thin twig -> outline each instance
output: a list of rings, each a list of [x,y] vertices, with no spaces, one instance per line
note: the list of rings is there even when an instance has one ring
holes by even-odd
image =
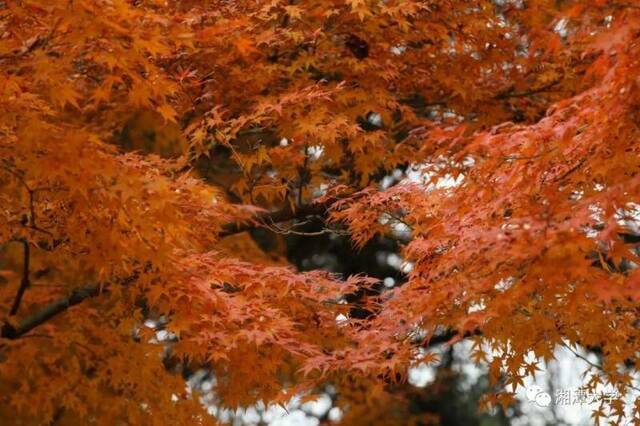
[[[30,285],[30,260],[31,256],[30,243],[27,238],[19,239],[23,245],[23,272],[21,281],[13,303],[9,312],[9,316],[14,316],[18,311],[24,295],[27,289]],[[31,229],[42,232],[47,232],[46,230],[42,230],[37,226],[36,222],[35,201],[34,203],[35,192],[27,183],[23,175],[13,171],[7,167],[7,170],[13,174],[23,185],[27,191],[29,197],[28,210],[29,208],[28,227]]]
[[[495,96],[494,98],[498,100],[521,97],[526,97],[541,93],[549,90],[561,82],[563,78],[558,78],[538,88],[530,89],[525,91],[519,92],[510,90],[508,91],[502,92]]]
[[[561,181],[565,179],[570,175],[576,171],[586,162],[586,158],[582,158],[572,167],[564,173],[555,179],[556,182]]]
[[[306,177],[309,158],[308,147],[307,143],[304,146],[304,161],[302,166],[299,170],[299,177],[298,200],[298,206],[302,205],[303,197],[303,193],[306,182],[305,183]]]
[[[604,374],[606,375],[607,374],[603,367],[601,365],[597,364],[594,363],[584,356],[580,354],[564,342],[563,341],[562,346],[568,349],[573,354],[578,358],[582,360],[588,364],[590,366],[598,370]],[[629,388],[640,392],[640,388],[637,387],[632,385],[628,385]]]

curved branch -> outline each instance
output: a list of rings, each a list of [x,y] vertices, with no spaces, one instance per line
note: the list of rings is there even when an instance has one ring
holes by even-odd
[[[493,99],[500,100],[505,100],[511,98],[516,98],[527,97],[531,96],[547,91],[551,89],[557,85],[562,81],[562,78],[558,78],[538,88],[531,89],[519,92],[518,91],[508,90],[497,94]]]
[[[326,202],[309,204],[298,207],[296,209],[286,208],[282,210],[271,212],[260,213],[254,216],[249,222],[228,224],[218,235],[224,237],[251,230],[260,227],[268,227],[273,224],[298,219],[303,219],[310,216],[325,216],[329,207],[337,200],[333,199]]]
[[[73,291],[67,296],[51,303],[20,321],[16,327],[6,322],[0,330],[0,337],[8,339],[16,339],[21,337],[30,331],[71,307],[80,303],[89,298],[98,296],[101,292],[101,286],[96,284],[82,287]]]
[[[476,336],[482,336],[482,332],[479,328],[460,334],[456,329],[450,329],[440,334],[437,334],[433,336],[421,346],[425,348],[430,348],[438,345],[447,343],[452,344],[456,343],[461,340]]]
[[[98,296],[107,290],[107,285],[102,286],[98,284],[91,284],[74,290],[67,296],[50,303],[22,320],[16,325],[5,323],[0,330],[0,338],[15,339],[22,337],[30,331],[73,306],[81,303],[87,299]],[[327,202],[305,205],[294,210],[289,208],[274,212],[261,213],[255,216],[252,222],[228,224],[219,235],[223,237],[243,232],[259,227],[315,215],[325,215],[329,206],[336,200],[331,200]],[[126,278],[123,283],[129,283],[137,277],[134,273],[133,277]]]

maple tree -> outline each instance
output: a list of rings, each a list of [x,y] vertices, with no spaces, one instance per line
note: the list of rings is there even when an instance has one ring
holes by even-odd
[[[590,390],[607,381],[625,394],[634,388],[640,330],[640,277],[635,256],[639,181],[640,8],[632,1],[385,0],[235,1],[11,0],[0,3],[0,224],[1,264],[0,417],[21,424],[203,424],[216,422],[187,391],[178,369],[204,365],[216,375],[215,391],[229,408],[261,401],[281,402],[326,382],[336,383],[353,402],[344,424],[373,421],[386,386],[404,379],[408,365],[435,360],[430,347],[472,338],[474,360],[489,363],[493,389],[485,403],[509,405],[515,388],[561,345],[586,348],[602,356],[584,385]],[[408,267],[403,285],[386,291],[371,277],[296,270],[284,255],[282,234],[309,239],[328,233],[348,235],[356,249],[381,235],[398,237]],[[640,400],[627,406],[621,401],[604,402],[593,416],[640,422]],[[169,347],[153,341],[154,331],[143,323],[162,319],[175,338]],[[418,169],[420,182],[383,184],[395,170]],[[260,228],[271,233],[271,248],[260,247],[246,232]],[[322,226],[312,233],[300,229],[312,219]],[[367,388],[368,398],[353,390]]]

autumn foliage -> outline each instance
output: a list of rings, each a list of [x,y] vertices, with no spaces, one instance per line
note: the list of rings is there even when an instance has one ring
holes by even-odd
[[[309,0],[305,1],[8,0],[0,3],[0,418],[1,424],[207,424],[216,422],[186,390],[182,370],[206,367],[216,375],[216,392],[227,407],[245,406],[258,401],[283,402],[328,381],[353,392],[354,381],[370,390],[372,398],[353,397],[350,424],[392,383],[404,380],[408,365],[434,359],[430,346],[472,338],[474,360],[489,364],[495,391],[487,393],[485,403],[509,405],[513,390],[561,345],[598,351],[603,362],[584,379],[589,389],[607,381],[624,394],[633,389],[640,345],[640,276],[636,254],[640,181],[640,10],[634,1]],[[403,258],[412,265],[402,286],[382,292],[377,281],[364,275],[342,276],[322,271],[300,272],[289,263],[282,248],[261,249],[246,231],[267,228],[277,241],[285,233],[314,238],[296,227],[310,217],[323,221],[323,233],[349,234],[355,251],[379,236],[396,236],[400,226],[411,238],[401,238]],[[593,414],[640,423],[640,403],[613,401]],[[384,178],[398,168],[420,169],[419,182],[383,185]],[[175,338],[170,347],[158,343],[145,320],[162,320]]]

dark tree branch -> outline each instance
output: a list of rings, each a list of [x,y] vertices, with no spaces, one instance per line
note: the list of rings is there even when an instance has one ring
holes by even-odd
[[[316,203],[303,205],[294,209],[288,207],[284,209],[273,212],[260,213],[256,215],[249,222],[228,224],[218,235],[224,237],[247,231],[261,227],[268,227],[274,224],[297,219],[303,219],[310,216],[324,216],[331,204],[337,200],[333,199],[323,203]]]
[[[18,339],[30,331],[73,306],[77,305],[90,298],[99,296],[103,292],[108,290],[107,285],[101,290],[100,284],[92,284],[74,290],[69,295],[49,304],[22,320],[16,326],[6,323],[0,330],[0,337],[8,339]],[[232,235],[260,227],[315,215],[325,215],[329,206],[336,200],[331,200],[323,203],[304,205],[294,210],[289,208],[274,212],[269,212],[256,215],[251,223],[229,224],[219,235],[223,237]],[[130,283],[136,279],[138,275],[134,275],[124,280],[122,284]]]
[[[19,240],[23,245],[23,272],[22,277],[16,296],[9,312],[9,316],[14,316],[18,310],[25,292],[30,285],[30,243],[27,238],[22,238]],[[36,224],[36,217],[34,200],[35,190],[30,187],[19,173],[15,173],[14,176],[21,182],[28,192],[29,198],[29,218],[23,217],[23,224],[28,224],[29,228],[37,231],[41,231]]]
[[[435,335],[424,344],[423,347],[430,348],[442,344],[446,343],[458,336],[460,333],[456,330],[451,329],[443,333]],[[476,329],[471,331],[466,332],[460,336],[459,340],[482,335],[482,331],[480,329]]]
[[[84,286],[73,290],[69,295],[50,303],[34,313],[25,318],[16,325],[5,323],[0,330],[0,337],[8,339],[16,339],[22,337],[30,331],[73,306],[80,304],[85,300],[102,294],[108,292],[109,288],[109,284],[93,284]],[[139,270],[125,278],[118,280],[118,284],[125,286],[137,280],[140,274]],[[152,266],[148,263],[143,269],[147,270]]]
[[[24,294],[26,290],[30,285],[30,245],[27,239],[22,240],[23,248],[23,273],[21,281],[15,298],[10,310],[9,315],[14,316],[17,312],[19,308]]]
[[[299,170],[299,174],[298,199],[298,205],[302,205],[303,199],[303,194],[304,188],[307,182],[308,167],[309,157],[309,149],[307,144],[305,142],[304,149],[304,161],[303,165]]]
[[[516,98],[527,97],[547,91],[551,89],[562,81],[562,78],[559,78],[548,83],[538,88],[528,90],[519,92],[517,91],[510,90],[502,92],[495,96],[494,99],[499,100],[503,100],[511,98]]]
[[[97,296],[101,293],[101,285],[89,285],[75,290],[69,295],[47,305],[43,308],[22,320],[17,326],[13,326],[7,323],[3,326],[0,332],[1,337],[9,339],[16,339],[21,337],[30,331],[71,307],[80,303],[89,298]]]

